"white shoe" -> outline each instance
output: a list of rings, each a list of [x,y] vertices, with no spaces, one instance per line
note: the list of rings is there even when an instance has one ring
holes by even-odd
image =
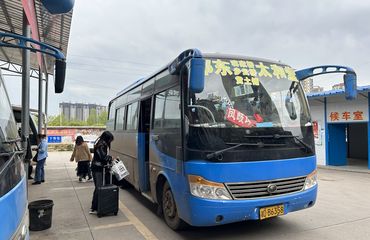
[[[97,211],[95,210],[90,209],[89,214],[97,214]]]

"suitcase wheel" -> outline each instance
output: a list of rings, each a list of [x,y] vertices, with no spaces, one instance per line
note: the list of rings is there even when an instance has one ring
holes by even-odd
[[[101,218],[103,216],[101,214],[97,214],[98,218]]]
[[[117,216],[118,212],[114,212],[114,215]]]

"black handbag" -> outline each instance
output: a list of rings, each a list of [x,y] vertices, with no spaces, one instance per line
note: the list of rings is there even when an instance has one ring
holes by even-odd
[[[33,162],[37,162],[38,154],[37,152],[33,157],[32,160]]]

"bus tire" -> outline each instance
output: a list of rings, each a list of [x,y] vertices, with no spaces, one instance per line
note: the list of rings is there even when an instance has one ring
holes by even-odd
[[[173,194],[169,185],[167,181],[164,184],[163,188],[162,203],[162,208],[164,219],[166,223],[171,229],[175,230],[179,230],[184,229],[187,225],[178,215],[176,203]]]

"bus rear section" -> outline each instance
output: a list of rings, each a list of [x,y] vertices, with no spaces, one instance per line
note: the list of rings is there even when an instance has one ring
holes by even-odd
[[[21,150],[20,141],[12,109],[10,105],[8,96],[0,73],[0,215],[2,219],[1,222],[0,239],[29,239],[28,226],[27,193],[27,183],[23,160],[23,151]]]

